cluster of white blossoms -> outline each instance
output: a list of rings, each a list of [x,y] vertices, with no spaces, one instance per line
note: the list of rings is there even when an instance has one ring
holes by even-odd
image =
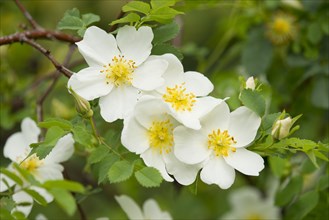
[[[21,124],[21,132],[13,133],[7,140],[4,147],[4,156],[13,162],[7,168],[18,175],[20,175],[18,171],[13,167],[13,163],[17,163],[21,168],[25,169],[37,180],[42,183],[48,180],[59,180],[63,179],[62,172],[64,168],[60,163],[68,160],[74,152],[74,141],[72,135],[68,134],[60,138],[52,150],[44,159],[40,159],[36,154],[29,155],[32,149],[29,145],[38,142],[38,137],[40,134],[40,130],[32,119],[26,117]],[[33,205],[33,199],[29,194],[24,191],[24,189],[35,191],[41,195],[48,203],[53,200],[53,196],[50,194],[43,188],[35,186],[31,186],[25,179],[21,186],[16,184],[12,179],[1,173],[0,182],[0,192],[7,191],[9,187],[14,187],[13,199],[18,205],[11,212],[17,211],[22,212],[26,217],[30,212]]]
[[[254,140],[262,119],[252,111],[245,107],[241,107],[231,112],[224,100],[209,96],[214,87],[210,80],[200,73],[192,71],[185,72],[181,63],[174,54],[166,54],[158,56],[151,55],[153,33],[151,28],[144,26],[137,30],[131,26],[125,26],[119,29],[116,37],[94,26],[87,29],[83,40],[77,43],[78,49],[90,66],[73,75],[68,82],[68,87],[87,100],[99,98],[100,114],[107,122],[112,122],[118,119],[124,119],[124,126],[121,138],[122,144],[130,151],[139,155],[144,161],[146,165],[158,169],[161,174],[166,181],[172,181],[176,179],[181,185],[188,185],[194,182],[201,169],[201,180],[208,184],[215,184],[224,189],[228,188],[233,184],[235,177],[235,170],[247,175],[257,176],[264,167],[264,162],[261,156],[246,149]]]

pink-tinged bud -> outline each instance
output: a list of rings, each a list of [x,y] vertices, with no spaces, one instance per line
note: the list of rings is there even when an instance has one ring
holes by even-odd
[[[292,121],[291,117],[287,117],[287,118],[281,120],[277,120],[274,125],[271,133],[273,137],[280,140],[286,137],[290,134],[290,130],[293,124],[293,119]]]
[[[244,88],[248,89],[255,90],[256,85],[255,82],[254,78],[252,76],[248,78],[246,82],[246,87]]]
[[[77,94],[72,88],[69,88],[70,93],[72,94],[75,100],[75,104],[77,112],[82,116],[80,117],[87,118],[91,118],[93,115],[93,110],[92,110],[89,102],[82,97]]]

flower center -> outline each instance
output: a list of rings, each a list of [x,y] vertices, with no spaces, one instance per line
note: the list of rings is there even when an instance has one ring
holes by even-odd
[[[263,220],[264,219],[263,216],[257,213],[254,213],[250,214],[244,219],[249,220]]]
[[[284,19],[282,18],[278,18],[274,21],[273,28],[274,32],[281,35],[284,35],[289,33],[291,28],[290,27],[290,23]]]
[[[104,69],[99,72],[107,74],[106,75],[106,82],[107,84],[112,83],[117,87],[124,85],[131,85],[132,78],[132,74],[136,68],[135,63],[134,61],[125,59],[124,56],[119,55],[118,57],[116,56],[112,59],[112,63],[107,65],[108,66],[104,65]]]
[[[36,170],[39,166],[43,164],[43,160],[41,160],[35,155],[37,154],[34,154],[32,155],[23,161],[20,165],[20,167],[21,167],[29,171],[30,172],[32,172]]]
[[[173,132],[173,125],[170,121],[169,118],[168,120],[158,121],[153,121],[151,126],[147,131],[150,144],[151,148],[159,150],[160,154],[164,153],[163,152],[167,153],[171,152],[171,149],[174,143]]]
[[[171,88],[167,87],[166,89],[166,93],[163,96],[164,101],[170,103],[172,107],[173,108],[177,111],[187,111],[185,110],[191,111],[193,106],[196,101],[195,97],[197,97],[191,92],[186,92],[186,88],[184,86],[185,83],[180,84],[182,85],[175,85],[175,87]]]
[[[218,130],[213,130],[208,136],[208,148],[213,150],[216,156],[228,156],[229,152],[229,151],[234,152],[236,152],[236,148],[232,147],[232,145],[236,143],[236,142],[233,137],[229,135],[227,130],[223,130],[225,131],[221,132],[220,129],[216,129]]]

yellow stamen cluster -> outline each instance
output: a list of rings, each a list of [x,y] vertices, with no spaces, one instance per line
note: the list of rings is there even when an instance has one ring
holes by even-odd
[[[40,166],[43,164],[43,160],[40,160],[36,154],[34,154],[32,155],[23,161],[20,165],[20,167],[21,167],[29,171],[29,172],[33,172],[34,171]]]
[[[180,85],[174,85],[176,86],[172,88],[166,87],[166,92],[163,96],[164,101],[170,103],[172,107],[173,108],[177,111],[191,111],[193,106],[196,101],[196,96],[191,92],[186,92],[186,88],[184,86],[185,82]]]
[[[131,85],[132,78],[132,74],[136,68],[135,63],[134,61],[125,59],[124,56],[119,55],[118,57],[116,56],[112,59],[112,63],[107,65],[103,65],[104,69],[99,72],[107,74],[106,75],[106,82],[107,84],[112,83],[117,87],[124,85]]]
[[[158,121],[153,121],[151,126],[148,130],[148,136],[151,148],[152,148],[159,151],[161,153],[159,154],[166,153],[170,153],[172,149],[173,143],[174,145],[173,130],[173,125],[169,119],[168,120]]]
[[[236,148],[232,147],[232,145],[236,143],[236,142],[233,137],[229,135],[227,130],[223,130],[225,131],[221,132],[220,129],[216,129],[218,130],[213,130],[208,136],[208,148],[213,150],[216,156],[228,156],[229,152],[229,151],[234,152],[236,152]]]
[[[293,16],[286,14],[282,13],[278,13],[273,17],[272,21],[268,24],[267,33],[266,33],[268,37],[272,42],[273,44],[280,45],[284,44],[295,38],[297,32],[297,28],[295,23],[295,19]]]

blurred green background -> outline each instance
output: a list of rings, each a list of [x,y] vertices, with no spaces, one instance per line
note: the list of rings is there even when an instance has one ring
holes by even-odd
[[[186,12],[175,20],[181,27],[181,33],[172,43],[181,50],[184,56],[183,62],[185,70],[194,70],[199,71],[209,77],[216,87],[212,95],[219,98],[231,97],[228,102],[232,110],[240,105],[238,97],[241,83],[238,76],[248,77],[252,76],[257,77],[263,84],[262,88],[268,101],[268,114],[285,110],[292,116],[304,114],[297,122],[301,127],[294,136],[327,143],[329,138],[329,96],[329,2],[322,0],[301,0],[295,6],[278,0],[221,0],[205,1],[192,0],[178,2],[176,9]],[[198,185],[198,194],[194,195],[189,188],[170,183],[162,183],[160,188],[150,189],[143,188],[133,178],[126,182],[118,184],[107,184],[99,186],[88,169],[84,169],[86,158],[78,152],[74,158],[65,164],[66,173],[72,179],[103,190],[84,199],[81,204],[89,219],[105,216],[115,219],[125,218],[125,215],[113,198],[114,195],[126,194],[134,198],[140,205],[148,198],[155,198],[163,209],[169,211],[175,219],[216,219],[231,208],[227,203],[227,195],[235,188],[247,184],[255,185],[264,191],[266,180],[270,174],[269,168],[262,172],[259,178],[251,177],[246,178],[239,174],[232,188],[228,190],[222,190],[215,186],[208,186],[200,181]],[[0,47],[1,62],[0,66],[1,122],[1,146],[4,146],[7,137],[18,130],[21,119],[27,116],[35,118],[36,99],[44,92],[50,82],[46,80],[36,86],[32,86],[37,80],[54,71],[52,64],[36,50],[27,45],[17,43]],[[109,23],[116,19],[122,7],[127,1],[115,0],[99,1],[62,0],[46,1],[31,0],[22,2],[38,23],[45,28],[53,31],[66,10],[76,7],[83,13],[93,13],[101,16],[101,21],[94,24],[106,30],[110,29]],[[70,119],[76,116],[73,100],[66,90],[67,79],[63,75],[44,104],[45,117],[58,117]],[[0,1],[1,18],[0,35],[5,36],[22,30],[23,25],[28,23],[16,6],[11,0]],[[98,123],[99,129],[112,145],[121,149],[119,137],[123,123],[119,121],[112,124]],[[45,207],[35,206],[31,214],[32,219],[37,213],[43,213],[50,219],[78,219],[78,214],[70,218],[54,204]],[[68,43],[45,40],[37,40],[46,48],[62,63],[68,50]],[[76,50],[71,62],[78,61],[82,58]],[[76,71],[87,66],[81,62],[71,70]],[[10,162],[2,157],[0,165],[5,166]],[[96,119],[100,117],[96,110]]]

